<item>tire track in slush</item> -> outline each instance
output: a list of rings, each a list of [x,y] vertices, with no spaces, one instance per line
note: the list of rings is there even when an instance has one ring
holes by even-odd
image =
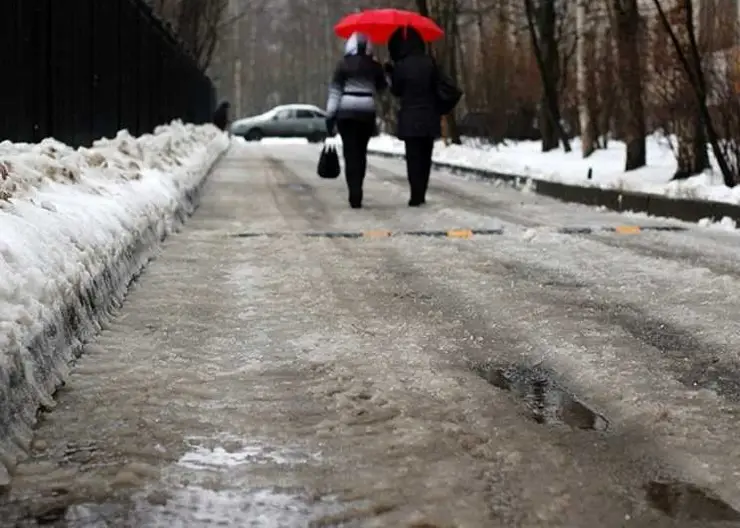
[[[511,392],[516,400],[523,402],[524,415],[544,425],[565,424],[573,430],[573,434],[556,437],[555,441],[570,443],[568,451],[574,462],[583,467],[609,468],[622,479],[619,492],[613,489],[607,493],[624,493],[634,501],[639,493],[654,508],[672,519],[671,526],[679,526],[677,520],[706,522],[739,521],[740,514],[707,489],[671,477],[671,467],[656,455],[647,460],[643,450],[631,451],[630,438],[613,437],[607,432],[608,418],[596,412],[561,384],[556,373],[543,368],[523,366],[519,361],[527,345],[519,341],[515,332],[508,332],[499,325],[494,332],[488,321],[440,283],[426,274],[424,268],[408,260],[390,244],[383,248],[383,273],[388,279],[383,284],[408,284],[410,289],[393,292],[390,299],[377,295],[378,289],[365,291],[356,283],[338,289],[337,294],[346,296],[350,290],[355,300],[361,294],[363,304],[375,305],[377,311],[393,317],[390,306],[394,306],[397,315],[413,313],[418,320],[427,322],[431,314],[438,314],[438,324],[464,317],[463,326],[449,328],[451,336],[459,343],[470,343],[471,336],[476,336],[486,342],[496,344],[497,350],[508,350],[507,359],[499,357],[493,362],[481,349],[469,348],[462,351],[465,358],[464,368],[471,370],[499,389]],[[563,279],[545,270],[523,270],[508,266],[506,271],[512,279],[520,280],[524,277],[531,281],[535,275],[538,280],[557,284]],[[332,239],[332,243],[350,259],[353,241]],[[652,331],[641,332],[623,318],[619,321],[639,338],[648,341]],[[302,181],[300,175],[283,164],[282,170],[290,175],[291,181]],[[640,520],[655,526],[665,521],[665,517],[653,517]],[[592,436],[586,441],[580,430],[602,431],[596,437]],[[466,209],[471,209],[467,199],[459,195],[454,198],[455,204],[463,202]],[[371,211],[379,221],[383,220],[381,212]],[[485,200],[474,200],[484,206],[489,206]],[[651,326],[660,328],[661,322],[653,322]],[[293,200],[292,207],[299,208],[299,203]],[[653,454],[661,450],[653,445]],[[653,339],[649,344],[660,344]],[[517,215],[508,215],[510,221]],[[601,310],[610,310],[605,304]],[[312,222],[312,227],[319,227],[317,223]]]
[[[584,309],[584,314],[598,323],[618,321],[625,330],[644,343],[658,349],[666,358],[672,358],[670,369],[676,380],[692,390],[709,389],[734,403],[740,402],[740,362],[720,360],[728,355],[722,348],[704,342],[689,331],[660,318],[655,318],[638,307],[627,303],[617,305],[597,304],[593,300],[582,299],[578,307]],[[655,245],[649,247],[625,238],[616,238],[601,234],[576,233],[575,235],[617,249],[625,249],[637,255],[666,260],[677,263],[683,263],[688,259],[697,260],[714,274],[727,275],[740,278],[740,268],[712,261],[698,253],[688,250],[673,254]],[[480,214],[479,206],[485,211],[493,207],[492,214],[508,222],[517,223],[526,227],[540,227],[550,224],[546,222],[538,222],[514,213],[500,211],[498,203],[439,185],[436,190],[455,206],[467,211]],[[532,264],[528,266],[535,275],[548,278],[544,282],[556,286],[562,282],[562,277],[557,276],[549,269]],[[403,186],[405,180],[392,171],[371,165],[375,174],[382,173],[380,180]],[[566,299],[554,299],[556,303],[569,304]],[[686,356],[694,357],[693,361],[686,362]],[[574,279],[566,280],[569,284],[574,283]]]
[[[408,319],[411,313],[413,319],[423,324],[444,324],[444,320],[454,320],[466,309],[453,298],[444,295],[430,284],[408,290],[401,288],[392,288],[386,293],[373,286],[378,281],[373,281],[370,288],[360,281],[355,281],[345,284],[338,283],[334,276],[331,284],[334,294],[354,304],[372,308],[374,312],[384,314],[390,319],[397,318]],[[487,341],[503,345],[510,350],[515,350],[521,346],[513,335],[499,333],[492,335],[487,324],[474,314],[467,314],[464,326],[450,330],[450,337],[459,343],[468,343],[471,335],[485,336]],[[385,247],[381,250],[384,256],[383,271],[385,285],[416,283],[413,278],[424,274],[424,270],[410,264],[392,247]],[[595,466],[614,465],[590,448],[570,446],[567,450],[574,463],[588,472],[595,454],[601,461]],[[302,214],[302,204],[299,196],[286,196],[279,198],[278,207],[286,218],[296,218]],[[300,174],[277,159],[270,159],[271,165],[280,172],[278,182],[299,184],[304,181]],[[356,258],[353,242],[327,237],[326,241],[347,258]],[[470,350],[463,350],[464,363],[457,362],[457,368],[475,372],[478,364],[472,359]],[[316,219],[309,216],[295,228],[301,229],[308,228],[318,230],[325,227]],[[634,490],[640,483],[639,478],[623,484],[623,489]],[[607,485],[602,493],[609,495],[623,495]],[[442,317],[430,321],[429,313],[441,313]],[[625,499],[631,501],[640,500],[628,492]],[[653,523],[659,522],[661,517],[656,515],[649,520]],[[589,438],[586,442],[587,447],[594,440],[598,443],[599,439]],[[372,214],[382,221],[380,211]],[[595,473],[590,479],[598,481],[598,477]],[[358,318],[355,323],[362,326],[362,320]],[[555,442],[563,441],[562,437],[555,437]],[[326,266],[327,272],[331,274],[331,267]],[[482,378],[486,375],[477,372]],[[372,268],[372,263],[365,264]]]

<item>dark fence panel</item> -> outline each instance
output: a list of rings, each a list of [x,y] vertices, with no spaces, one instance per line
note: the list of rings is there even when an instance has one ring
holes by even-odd
[[[136,135],[141,130],[146,130],[141,124],[139,107],[140,102],[148,97],[147,92],[140,92],[147,88],[139,85],[140,62],[145,54],[146,50],[140,50],[139,46],[141,26],[138,13],[126,8],[124,0],[112,0],[111,2],[118,13],[119,27],[125,27],[128,31],[116,31],[116,45],[120,56],[125,57],[117,71],[116,90],[117,110],[124,119],[129,132]]]
[[[92,35],[92,83],[93,95],[91,104],[93,113],[93,127],[91,133],[92,138],[111,136],[113,129],[118,129],[121,122],[118,103],[119,93],[119,73],[122,68],[119,40],[120,26],[128,26],[128,22],[119,11],[120,0],[111,0],[93,2],[93,17],[94,21]]]
[[[20,86],[25,80],[26,73],[19,68],[24,55],[23,44],[19,47],[14,46],[4,49],[9,71],[20,72],[16,83],[10,76],[5,76],[4,82],[0,82],[0,128],[5,129],[9,123],[22,119],[23,109],[18,107],[17,102],[19,98]],[[0,35],[4,35],[4,39],[25,43],[26,39],[22,36],[23,27],[19,24],[27,24],[20,7],[21,0],[9,0],[8,6],[14,8],[14,16],[0,18]],[[19,136],[28,137],[28,129],[25,125],[23,130],[19,130]]]
[[[88,145],[98,138],[115,136],[123,128],[135,135],[151,132],[155,127],[177,118],[187,122],[202,123],[210,121],[215,105],[215,89],[210,79],[199,70],[194,60],[185,53],[176,39],[141,0],[1,0],[0,5],[0,61],[4,74],[4,82],[0,82],[0,141],[38,142],[47,137],[53,137],[73,146]]]

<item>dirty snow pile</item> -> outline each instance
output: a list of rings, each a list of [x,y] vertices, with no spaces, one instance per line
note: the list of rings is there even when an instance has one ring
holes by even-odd
[[[197,187],[217,158],[229,145],[228,137],[211,125],[195,126],[176,122],[157,128],[153,133],[136,138],[123,131],[116,138],[97,141],[91,148],[74,149],[52,139],[36,144],[0,143],[0,484],[3,479],[3,466],[12,466],[14,456],[9,446],[26,447],[28,427],[39,405],[53,405],[50,396],[64,378],[73,352],[58,349],[59,342],[50,339],[58,333],[66,334],[67,345],[77,338],[60,320],[80,318],[70,315],[69,305],[102,284],[101,277],[113,275],[108,284],[127,284],[151,254],[149,250],[176,226],[184,208],[190,213],[189,193]],[[39,346],[39,336],[46,335],[56,347],[49,350]],[[104,291],[103,298],[112,294]]]
[[[630,172],[624,171],[626,145],[619,141],[609,141],[607,149],[599,150],[587,158],[582,158],[580,141],[576,138],[571,144],[572,150],[569,154],[561,148],[545,153],[541,152],[541,141],[510,142],[500,145],[490,145],[474,139],[466,139],[462,145],[445,145],[441,140],[435,144],[434,155],[435,161],[467,168],[481,169],[569,184],[656,194],[673,198],[698,199],[736,204],[740,204],[740,186],[733,188],[726,187],[711,155],[714,169],[683,181],[671,181],[677,166],[674,152],[675,140],[658,135],[652,135],[647,138],[647,166]],[[393,136],[382,135],[372,139],[369,146],[370,151],[398,154],[404,154],[404,144]],[[592,168],[592,179],[588,179],[588,170]]]

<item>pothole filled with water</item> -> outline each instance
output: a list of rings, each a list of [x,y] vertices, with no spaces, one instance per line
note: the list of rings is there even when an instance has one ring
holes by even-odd
[[[690,483],[666,480],[664,481],[651,481],[645,485],[646,496],[650,504],[670,517],[679,520],[703,521],[708,522],[740,521],[740,513],[710,491]]]
[[[482,364],[472,367],[475,372],[497,388],[511,392],[524,403],[532,419],[541,424],[564,424],[576,429],[600,431],[606,431],[609,426],[608,419],[590,408],[558,384],[553,378],[552,374],[544,368],[519,365],[502,366],[498,365]]]

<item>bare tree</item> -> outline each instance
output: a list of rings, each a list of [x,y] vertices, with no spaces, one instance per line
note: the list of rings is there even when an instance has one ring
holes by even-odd
[[[626,171],[637,169],[646,165],[646,145],[645,138],[646,134],[645,115],[643,101],[643,87],[641,67],[640,40],[640,19],[637,0],[612,0],[612,13],[618,58],[618,68],[620,80],[620,95],[622,102],[622,115],[624,119],[624,137],[627,147],[625,166]]]
[[[228,11],[229,0],[154,0],[152,7],[155,12],[174,26],[177,34],[187,52],[193,56],[202,70],[206,70],[210,65],[217,47],[223,26],[224,19]]]
[[[570,143],[561,122],[558,88],[560,74],[558,45],[555,35],[557,19],[556,15],[555,0],[539,0],[538,6],[533,5],[533,0],[525,0],[527,24],[534,54],[540,74],[543,94],[541,102],[540,119],[540,128],[542,135],[542,150],[546,152],[556,148],[560,140],[566,153],[571,151]]]
[[[427,0],[415,0],[416,6],[418,11],[421,15],[426,17],[430,17],[430,12]]]
[[[675,48],[668,37],[660,20],[656,18],[650,32],[650,67],[649,74],[653,77],[646,89],[646,96],[652,106],[650,112],[656,125],[671,137],[675,135],[677,142],[675,146],[671,143],[677,158],[677,169],[673,179],[684,179],[701,172],[709,166],[709,160],[706,137],[697,104],[690,85],[676,54]],[[688,38],[682,24],[683,16],[679,10],[673,9],[667,14],[683,46],[687,45]]]
[[[581,135],[582,154],[584,158],[590,156],[596,149],[596,130],[593,115],[593,79],[594,69],[588,60],[593,57],[590,52],[593,48],[593,38],[589,27],[588,10],[589,0],[578,0],[577,9],[577,55],[576,66],[579,124]]]
[[[682,46],[680,39],[673,27],[660,0],[652,0],[660,20],[673,45],[679,60],[687,77],[697,104],[701,121],[706,131],[714,155],[723,177],[725,184],[729,187],[734,187],[737,183],[734,175],[720,146],[720,138],[716,130],[707,102],[708,86],[697,41],[694,20],[694,6],[692,0],[679,0],[679,6],[683,15],[683,28],[688,42],[686,46]]]

